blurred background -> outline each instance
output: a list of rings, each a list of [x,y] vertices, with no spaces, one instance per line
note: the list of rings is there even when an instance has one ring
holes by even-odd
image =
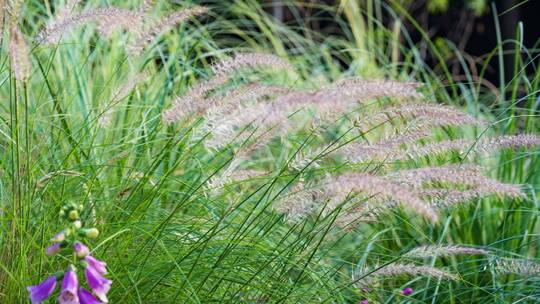
[[[266,9],[278,20],[287,24],[295,24],[300,27],[305,26],[317,31],[336,34],[338,26],[335,20],[326,15],[327,10],[321,7],[331,6],[341,9],[344,15],[351,4],[357,4],[366,11],[366,16],[371,15],[369,10],[379,7],[387,8],[374,13],[378,21],[388,28],[392,28],[396,22],[400,22],[405,28],[413,42],[418,44],[427,62],[435,67],[436,62],[428,51],[426,36],[440,47],[444,49],[443,39],[454,44],[462,52],[468,55],[477,63],[481,63],[497,46],[500,40],[503,44],[506,55],[504,74],[509,78],[515,73],[512,59],[516,41],[522,44],[528,50],[537,50],[540,33],[540,19],[537,15],[540,11],[540,0],[469,0],[463,1],[459,0],[381,1],[353,0],[322,0],[298,1],[266,0]],[[498,64],[492,62],[484,77],[490,81],[496,81],[501,70]],[[458,59],[450,54],[445,54],[447,60],[453,74],[459,76],[462,72],[459,66]],[[398,13],[405,10],[408,15]],[[299,20],[305,24],[298,24]]]

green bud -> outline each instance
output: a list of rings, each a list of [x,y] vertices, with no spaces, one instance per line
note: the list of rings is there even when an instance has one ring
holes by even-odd
[[[86,269],[88,265],[88,264],[84,259],[80,259],[82,260],[79,260],[77,264],[81,267],[79,268]]]
[[[96,228],[90,228],[85,231],[85,236],[88,238],[93,239],[97,238],[99,234],[99,230]]]
[[[78,211],[76,210],[71,210],[68,215],[68,218],[73,221],[74,221],[78,220],[79,216]]]

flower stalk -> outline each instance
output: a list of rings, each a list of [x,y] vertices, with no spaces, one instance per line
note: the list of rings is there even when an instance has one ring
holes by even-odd
[[[48,277],[45,281],[37,285],[27,287],[30,299],[33,304],[41,303],[51,297],[55,291],[59,281],[61,281],[61,285],[60,292],[57,299],[59,304],[93,304],[108,303],[107,295],[113,282],[103,276],[107,274],[106,263],[91,256],[91,250],[83,243],[87,239],[94,239],[99,235],[99,231],[95,227],[85,228],[79,216],[82,210],[83,206],[74,204],[68,204],[60,210],[60,217],[68,223],[65,229],[55,235],[51,240],[53,244],[46,248],[45,252],[47,256],[63,255],[64,260],[72,261],[64,270]],[[90,291],[84,288],[79,280],[79,273],[84,273],[85,280]]]

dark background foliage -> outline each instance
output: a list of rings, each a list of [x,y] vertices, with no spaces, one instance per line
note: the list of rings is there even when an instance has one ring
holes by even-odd
[[[479,65],[498,44],[496,20],[499,24],[501,39],[504,43],[505,53],[512,53],[516,45],[511,41],[516,39],[518,29],[522,23],[523,37],[523,46],[528,49],[537,49],[540,35],[540,19],[537,15],[540,11],[540,0],[506,0],[488,1],[455,0],[449,1],[429,0],[419,1],[380,1],[383,5],[389,8],[401,7],[408,12],[410,18],[398,15],[410,34],[414,42],[419,44],[421,49],[426,49],[425,40],[421,32],[427,33],[433,42],[439,39],[446,39],[452,43],[462,52],[471,56]],[[305,22],[297,26],[306,26],[322,32],[326,31],[334,34],[339,26],[335,24],[335,20],[316,7],[322,5],[339,7],[343,0],[280,1],[266,0],[268,9],[276,18],[288,24],[292,23]],[[495,82],[499,75],[500,69],[494,60],[484,78]],[[511,77],[514,69],[513,65],[512,54],[508,54],[509,59],[505,61],[504,70],[507,77]],[[460,75],[462,72],[456,59],[449,55],[449,64],[454,75]],[[383,23],[389,27],[396,19],[387,12],[383,12]],[[425,52],[426,61],[434,66],[437,62],[430,58],[429,52]],[[475,10],[471,8],[473,2],[478,3],[481,9]],[[361,6],[366,7],[368,0],[358,0]],[[411,22],[411,17],[416,24]]]

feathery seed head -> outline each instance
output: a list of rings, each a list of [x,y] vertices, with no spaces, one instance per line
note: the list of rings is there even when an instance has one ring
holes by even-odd
[[[10,59],[11,63],[11,67],[16,79],[22,82],[26,82],[30,75],[31,71],[31,67],[29,55],[29,50],[23,35],[17,25],[13,25],[10,29],[9,52]]]
[[[137,36],[141,36],[143,29],[144,15],[137,12],[126,10],[117,9],[117,18],[109,18],[111,17],[101,18],[98,22],[98,30],[101,35],[106,38],[111,37],[113,33],[119,30],[123,30],[131,33]]]
[[[358,223],[366,223],[375,222],[379,221],[380,216],[386,213],[399,207],[399,204],[392,200],[379,199],[373,198],[364,199],[364,203],[359,206],[346,211],[337,218],[335,222],[337,226],[342,227],[352,227]]]
[[[282,69],[293,70],[293,68],[289,63],[277,56],[269,54],[257,53],[236,53],[233,57],[229,59],[223,60],[213,66],[212,69],[215,75],[224,75],[236,72],[241,69],[254,68],[259,68],[266,67],[264,68]]]
[[[438,216],[437,212],[412,191],[407,188],[380,177],[366,174],[358,174],[348,173],[335,178],[328,177],[317,186],[307,189],[299,190],[282,202],[275,208],[279,211],[288,213],[290,218],[302,218],[310,212],[324,200],[329,200],[327,213],[332,211],[345,202],[350,193],[356,193],[360,194],[361,205],[353,208],[344,210],[335,221],[338,226],[347,226],[353,222],[373,221],[375,217],[381,213],[398,205],[408,207],[433,222],[438,222]],[[294,187],[304,187],[300,183]]]
[[[438,213],[433,209],[417,195],[407,188],[384,178],[366,174],[343,174],[332,181],[327,187],[327,196],[332,198],[334,205],[338,204],[343,201],[350,192],[361,192],[365,195],[393,200],[402,205],[414,210],[432,222],[438,222]]]
[[[441,189],[427,189],[419,190],[419,195],[431,201],[431,205],[439,209],[443,209],[470,202],[474,200],[496,195],[501,197],[505,196],[514,199],[522,199],[526,195],[522,193],[518,186],[510,184],[501,184],[503,188],[495,189],[487,189],[479,187],[469,190]]]
[[[198,84],[192,87],[183,95],[173,100],[171,108],[163,112],[162,117],[163,123],[169,124],[180,120],[187,117],[192,114],[197,113],[201,113],[207,110],[212,105],[205,102],[206,96],[210,91],[214,90],[229,81],[230,77],[226,75],[222,76],[213,77]]]
[[[10,17],[9,22],[9,26],[12,27],[17,25],[21,16],[21,12],[24,5],[25,0],[8,0],[7,3],[2,2],[2,18],[4,13],[7,13]],[[4,11],[5,8],[5,12]]]
[[[263,85],[255,83],[228,90],[224,95],[215,95],[205,99],[200,105],[200,112],[205,113],[204,117],[205,123],[200,132],[204,134],[210,133],[214,136],[209,140],[215,143],[208,143],[209,146],[218,147],[225,145],[235,134],[235,130],[250,123],[263,113],[253,110],[259,107],[257,104],[260,100],[266,103],[265,98],[270,98],[277,95],[286,93],[287,89],[282,87]]]
[[[206,7],[202,6],[194,6],[194,7],[175,12],[172,13],[160,19],[157,24],[153,24],[149,30],[142,32],[140,32],[137,38],[128,48],[128,53],[134,55],[138,55],[146,48],[155,41],[156,38],[181,23],[191,18],[205,14],[210,10]]]
[[[260,178],[265,176],[269,174],[269,172],[259,170],[251,169],[237,169],[230,175],[230,179],[232,182],[236,182],[240,181],[253,179],[256,178]]]
[[[349,78],[337,82],[331,86],[336,93],[342,94],[346,96],[354,96],[361,97],[365,100],[382,97],[405,98],[421,98],[422,94],[416,91],[422,85],[418,83],[406,82],[399,82],[387,80],[366,80],[358,78]]]
[[[447,152],[454,151],[464,155],[468,151],[480,153],[488,153],[498,149],[509,148],[513,149],[526,148],[540,145],[540,136],[536,135],[522,134],[520,135],[513,135],[493,137],[481,138],[477,141],[464,139],[452,140],[448,140],[435,143],[432,143],[422,146],[415,145],[408,148],[409,157],[414,158],[424,157],[424,156],[441,154]],[[405,159],[405,157],[400,157],[400,159]]]
[[[213,136],[206,141],[205,145],[210,148],[215,149],[219,149],[232,142],[232,141],[243,142],[251,138],[255,138],[248,147],[244,145],[242,154],[246,155],[254,151],[271,140],[282,127],[268,124],[265,114],[271,108],[269,104],[256,104],[241,106],[230,114],[220,117],[215,117],[209,121],[208,127]],[[253,131],[249,126],[257,128]]]
[[[93,22],[97,23],[99,30],[103,35],[107,36],[117,29],[121,29],[135,33],[140,32],[144,16],[138,12],[112,7],[96,8],[73,14],[59,18],[55,18],[49,25],[38,34],[37,38],[40,43],[47,44],[53,44],[59,41],[63,34],[74,28]]]
[[[246,180],[263,177],[269,174],[269,172],[259,170],[249,169],[239,169],[238,167],[243,163],[244,159],[240,157],[235,157],[224,170],[210,178],[207,183],[208,188],[214,190],[218,190],[224,187],[226,184],[240,182]]]
[[[479,147],[482,151],[489,152],[494,149],[507,148],[515,149],[532,147],[533,146],[540,146],[540,136],[532,134],[520,134],[518,135],[513,135],[494,137],[485,139],[480,141]]]
[[[307,216],[315,209],[321,205],[322,191],[318,187],[308,186],[303,182],[298,182],[291,190],[289,194],[277,202],[273,207],[277,212],[287,214],[287,218],[292,222],[299,221]]]
[[[299,111],[304,108],[312,107],[316,109],[318,113],[324,117],[334,117],[352,109],[357,106],[357,102],[373,98],[381,97],[385,96],[390,97],[399,94],[399,96],[412,96],[412,91],[406,94],[407,90],[414,86],[410,84],[403,84],[387,81],[361,81],[351,81],[349,85],[355,84],[357,89],[356,93],[352,94],[353,89],[331,87],[315,91],[307,92],[303,91],[290,93],[278,96],[274,102],[258,104],[243,108],[232,115],[228,118],[234,117],[234,119],[227,119],[228,123],[224,124],[220,129],[227,130],[233,130],[243,125],[256,122],[259,128],[265,129],[269,127],[278,125],[282,126],[282,131],[288,130],[288,119],[290,115]],[[227,70],[228,68],[221,67],[216,71]],[[233,65],[227,63],[219,66],[226,66]],[[255,54],[254,57],[258,58],[259,54]],[[393,90],[387,88],[401,88]],[[245,60],[237,60],[242,62]],[[235,126],[231,126],[234,122]],[[252,62],[259,62],[255,60]]]
[[[530,147],[540,145],[540,136],[534,135],[513,135],[511,136],[503,136],[487,138],[482,138],[476,141],[468,139],[445,140],[439,142],[429,143],[424,145],[416,144],[409,145],[403,150],[388,144],[383,141],[369,145],[365,145],[355,143],[348,145],[343,148],[342,153],[348,160],[355,162],[361,162],[377,160],[382,160],[390,162],[393,161],[412,159],[417,159],[428,156],[444,154],[452,151],[464,155],[469,152],[473,153],[488,153],[501,148],[508,148],[517,149],[523,147]]]
[[[452,164],[436,167],[428,167],[397,171],[387,174],[386,177],[399,183],[407,185],[414,188],[419,188],[428,183],[439,182],[455,184],[469,185],[474,186],[482,183],[489,179],[481,175],[481,169],[478,165],[464,164]]]
[[[372,285],[378,277],[384,277],[413,276],[413,277],[422,276],[431,277],[437,279],[458,280],[458,277],[452,274],[437,268],[429,266],[421,266],[410,264],[391,264],[374,271],[365,270],[355,274],[355,277],[359,278],[359,284],[361,288],[367,288]]]
[[[502,274],[515,274],[527,276],[540,276],[540,264],[526,259],[505,259],[501,258],[495,260],[494,267],[495,272]]]
[[[366,118],[366,122],[360,123],[359,127],[362,133],[366,133],[373,129],[397,118],[411,120],[401,128],[400,133],[385,139],[381,139],[371,144],[359,143],[360,142],[351,143],[343,147],[340,152],[347,159],[353,162],[366,162],[376,160],[383,160],[392,161],[406,158],[407,153],[398,148],[402,145],[411,144],[429,135],[434,127],[449,126],[462,126],[462,125],[479,123],[477,120],[459,111],[445,106],[422,104],[414,104],[410,105],[395,106],[384,108],[382,112]],[[456,146],[462,144],[460,141]]]
[[[425,245],[423,246],[417,247],[411,250],[404,255],[405,257],[416,258],[424,258],[441,257],[445,257],[457,255],[488,255],[490,252],[486,250],[471,247],[450,245],[451,246],[435,245]]]
[[[56,13],[54,18],[55,22],[66,19],[69,15],[74,14],[80,2],[80,0],[68,0],[63,7],[59,8],[58,12]]]
[[[406,170],[402,170],[388,174],[386,177],[398,183],[403,184],[415,189],[423,189],[419,192],[422,197],[429,197],[434,201],[437,206],[441,208],[469,201],[473,199],[494,195],[519,199],[526,197],[518,185],[502,183],[492,179],[482,176],[480,170],[480,166],[470,165],[448,165],[439,167],[429,167],[417,169]],[[443,183],[460,186],[466,186],[466,190],[445,189],[432,188],[432,183]]]
[[[264,85],[257,83],[253,83],[241,86],[228,90],[222,95],[215,95],[207,99],[207,103],[211,104],[211,108],[209,111],[217,112],[221,116],[224,114],[228,114],[242,106],[246,106],[248,102],[256,102],[260,99],[268,98],[287,93],[290,89],[278,86]]]
[[[154,5],[156,1],[154,0],[143,0],[139,8],[139,11],[146,14],[151,10]]]
[[[312,168],[316,168],[320,167],[319,163],[320,161],[319,157],[323,154],[327,147],[322,147],[315,149],[310,149],[306,152],[300,151],[296,154],[294,159],[288,164],[288,167],[294,170],[299,172],[303,170],[308,166]]]
[[[482,122],[456,109],[447,106],[423,103],[414,103],[395,106],[389,106],[384,108],[379,112],[369,116],[362,116],[358,119],[357,124],[360,130],[365,133],[372,129],[385,124],[387,122],[398,119],[405,120],[415,119],[419,129],[428,129],[441,126],[462,126],[472,124],[483,124]]]

